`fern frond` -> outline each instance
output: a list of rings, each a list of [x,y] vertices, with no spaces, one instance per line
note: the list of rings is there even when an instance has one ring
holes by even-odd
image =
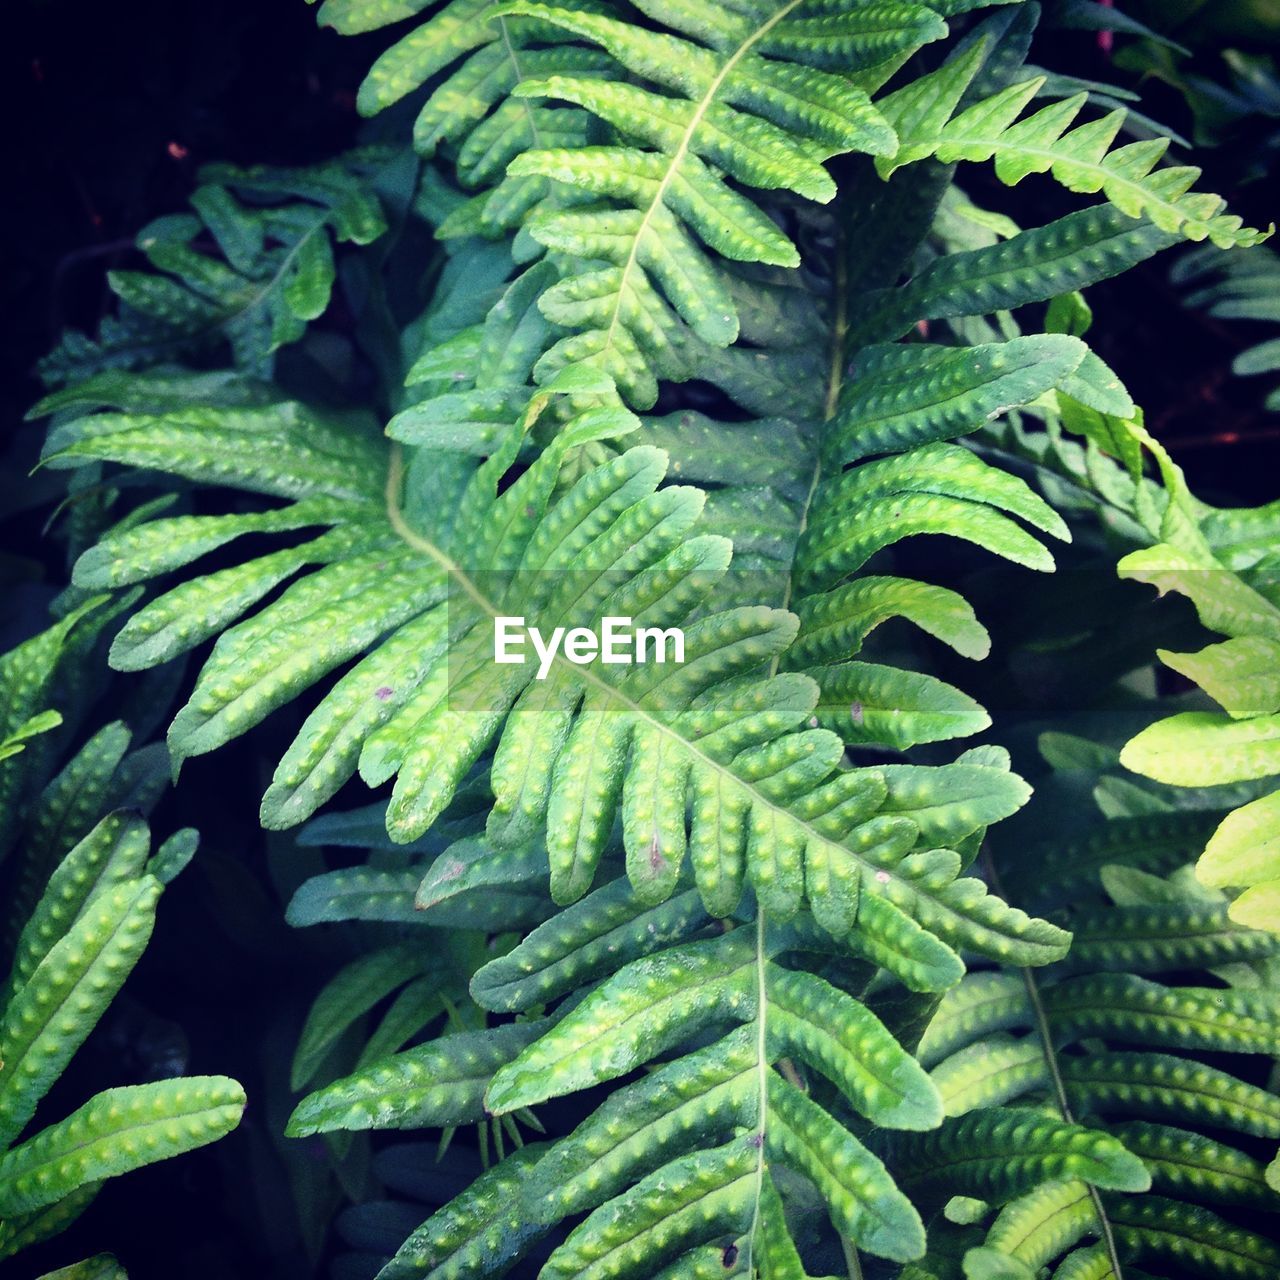
[[[1093,1228],[1095,1210],[1088,1185],[1076,1177],[1045,1182],[1010,1202],[1002,1209],[986,1236],[983,1245],[968,1251],[964,1260],[966,1275],[1007,1273],[1022,1280],[1036,1273],[1073,1246]]]
[[[245,1094],[237,1083],[223,1077],[192,1077],[105,1090],[68,1117],[0,1156],[0,1213],[6,1217],[30,1213],[55,1203],[77,1189],[218,1140],[237,1126],[244,1108]]]
[[[1280,1211],[1280,1197],[1265,1183],[1263,1163],[1232,1147],[1187,1130],[1134,1120],[1117,1128],[1116,1135],[1129,1151],[1141,1159],[1151,1172],[1153,1188],[1159,1192],[1189,1198],[1201,1203],[1271,1212]]]
[[[1077,1178],[1112,1190],[1145,1191],[1151,1180],[1141,1161],[1125,1149],[1118,1138],[1048,1117],[1031,1108],[990,1107],[947,1121],[930,1133],[895,1143],[893,1165],[905,1183],[925,1189],[941,1189],[1001,1203],[1050,1178]]]
[[[1155,1119],[1167,1119],[1266,1137],[1280,1137],[1280,1105],[1272,1093],[1191,1059],[1153,1053],[1131,1052],[1101,1052],[1087,1056],[1063,1058],[1061,1065],[1065,1088],[1074,1105],[1103,1115],[1120,1113]]]
[[[477,973],[472,992],[491,1008],[527,1007],[586,982],[606,963],[613,974],[551,1023],[520,1023],[484,1034],[487,1042],[519,1032],[523,1043],[502,1062],[468,1058],[489,1075],[483,1106],[501,1114],[619,1077],[685,1040],[713,1012],[743,1026],[708,1047],[684,1053],[617,1092],[576,1130],[523,1170],[518,1193],[522,1216],[541,1233],[570,1215],[589,1214],[552,1255],[546,1274],[592,1274],[607,1256],[621,1274],[648,1274],[678,1254],[696,1258],[699,1245],[742,1237],[745,1249],[773,1191],[764,1156],[798,1169],[817,1183],[839,1228],[872,1252],[900,1259],[920,1254],[925,1239],[918,1219],[875,1156],[826,1110],[772,1069],[785,1057],[830,1079],[852,1105],[879,1124],[922,1129],[939,1118],[937,1097],[920,1069],[865,1007],[814,975],[782,967],[782,957],[806,938],[742,925],[725,934],[670,947],[647,927],[627,930],[650,955],[614,951],[619,918],[639,907],[624,880],[601,890]],[[388,1104],[405,1123],[452,1123],[457,1115],[447,1072],[418,1068],[449,1053],[455,1036],[399,1056],[305,1100],[293,1121],[295,1132],[370,1124]],[[423,1274],[420,1258],[439,1255],[461,1202],[431,1220],[406,1243],[389,1274]],[[392,1080],[423,1080],[408,1112],[398,1109]],[[639,912],[634,925],[654,922],[662,908]],[[486,1273],[502,1264],[502,1254],[487,1264]],[[465,1115],[478,1114],[478,1094]],[[513,988],[507,974],[524,975]]]
[[[860,318],[851,335],[851,341],[887,341],[901,337],[920,322],[994,313],[1053,298],[1119,274],[1177,241],[1174,235],[1107,204],[1074,212],[1043,227],[1031,228],[991,245],[938,257],[897,288],[879,290],[868,297],[869,313]]]
[[[740,334],[737,310],[713,257],[794,267],[800,262],[798,250],[765,211],[719,177],[762,190],[788,189],[808,199],[829,200],[836,190],[821,161],[846,150],[888,155],[895,140],[863,90],[825,68],[864,70],[898,60],[946,31],[936,16],[923,6],[894,2],[842,14],[809,14],[798,0],[694,16],[675,6],[652,5],[648,16],[679,33],[651,32],[611,17],[521,0],[498,11],[552,24],[605,49],[620,67],[656,86],[655,90],[611,80],[560,75],[527,82],[516,93],[573,102],[608,124],[630,146],[537,147],[518,156],[507,169],[512,178],[541,178],[571,191],[570,208],[544,211],[526,224],[530,235],[574,268],[539,303],[549,319],[574,331],[550,348],[538,367],[548,371],[580,361],[596,362],[613,376],[632,403],[645,408],[657,397],[654,376],[679,376],[664,348],[679,347],[683,325],[702,343],[725,348]]]
[[[193,833],[180,833],[151,858],[148,827],[138,814],[116,811],[99,820],[58,862],[16,943],[11,974],[0,998],[0,1253],[6,1257],[63,1229],[85,1206],[102,1180],[217,1140],[237,1125],[245,1102],[240,1084],[223,1077],[196,1077],[114,1089],[97,1094],[72,1115],[23,1139],[23,1132],[140,957],[150,935],[162,884],[194,849]],[[44,795],[37,834],[45,850],[58,848],[104,799],[129,740],[115,725],[96,738]]]
[[[8,1258],[58,1235],[73,1223],[93,1201],[99,1189],[99,1183],[82,1187],[43,1209],[9,1218],[0,1223],[0,1258]],[[109,1280],[119,1280],[112,1276]]]
[[[296,496],[305,512],[308,500],[350,497],[338,526],[324,537],[357,552],[291,586],[276,602],[223,637],[169,738],[175,758],[211,749],[246,729],[309,682],[390,630],[402,629],[334,687],[287,754],[265,803],[269,822],[304,818],[359,766],[368,781],[398,773],[388,826],[401,840],[416,837],[436,819],[484,748],[498,737],[491,776],[496,802],[489,829],[511,845],[529,841],[547,824],[553,895],[568,902],[588,889],[620,798],[632,879],[657,901],[671,892],[687,847],[705,901],[719,914],[733,909],[747,874],[757,893],[784,918],[811,895],[826,927],[845,933],[858,913],[889,956],[900,949],[891,936],[910,922],[979,948],[1013,946],[1029,957],[1056,952],[1056,931],[1005,914],[954,866],[932,887],[926,865],[893,874],[904,845],[880,847],[874,804],[860,799],[870,778],[836,773],[839,742],[827,731],[801,728],[818,705],[812,682],[795,674],[745,686],[732,681],[780,652],[795,633],[795,621],[777,611],[741,610],[705,618],[688,629],[686,664],[603,679],[560,664],[550,681],[534,681],[534,668],[493,668],[489,630],[496,615],[529,615],[561,625],[613,611],[669,626],[704,596],[728,559],[715,537],[684,539],[701,508],[700,494],[684,488],[657,490],[666,460],[644,445],[587,474],[538,522],[563,453],[576,439],[571,425],[543,461],[496,500],[490,487],[502,454],[476,472],[449,538],[475,554],[472,529],[487,521],[493,566],[509,564],[515,576],[467,572],[416,532],[407,546],[372,493],[368,451],[357,441],[328,446],[323,425],[279,405],[267,411],[203,412],[187,423],[166,419],[171,468],[201,479],[223,463],[210,452],[210,432],[249,445],[268,423],[298,422],[296,444],[254,461],[239,483]],[[174,589],[133,618],[115,644],[126,665],[164,657],[204,637],[318,552],[313,543]],[[78,569],[82,581],[129,581],[168,566],[245,527],[216,517],[177,518],[120,535]],[[148,462],[157,425],[150,418],[104,414],[60,430],[50,442],[55,457]],[[681,770],[694,808],[688,834],[669,771],[656,808],[642,789],[659,764]],[[1029,493],[991,473],[991,499],[1050,525]],[[589,741],[599,762],[601,733],[612,743],[616,764],[587,778],[574,763]],[[579,432],[611,432],[627,425],[626,417],[585,413]],[[985,821],[995,820],[1021,801],[1011,778]],[[461,631],[460,597],[479,608]],[[426,729],[442,715],[454,726],[447,734]],[[944,837],[960,839],[981,821],[972,820]],[[385,566],[375,584],[364,585],[369,566]],[[633,581],[594,577],[625,568]],[[982,470],[967,454],[954,464]],[[227,594],[225,576],[245,585]]]
[[[165,780],[155,748],[130,751],[131,731],[118,721],[94,733],[58,772],[55,735],[48,734],[0,760],[0,851],[16,855],[7,872],[6,955],[10,967],[0,993],[0,1256],[6,1259],[64,1230],[89,1205],[103,1180],[215,1140],[237,1125],[245,1100],[239,1084],[222,1076],[166,1081],[98,1093],[71,1116],[28,1134],[33,1118],[136,964],[149,938],[162,890],[195,852],[196,832],[186,829],[169,838],[154,853],[143,812],[152,806]],[[33,707],[52,702],[67,710],[68,728],[79,725],[83,701],[65,679],[65,667],[84,652],[119,610],[96,595],[67,610],[60,622],[0,657],[0,734],[31,720]]]
[[[1158,528],[1160,541],[1121,560],[1120,574],[1187,595],[1206,627],[1230,637],[1195,654],[1159,653],[1162,660],[1197,681],[1223,708],[1222,712],[1184,712],[1154,723],[1129,742],[1120,754],[1121,763],[1135,772],[1175,786],[1198,786],[1267,779],[1280,772],[1280,692],[1271,678],[1271,659],[1280,649],[1280,607],[1227,563],[1210,543],[1203,526],[1208,523],[1194,503],[1181,472],[1159,445],[1143,432],[1142,443],[1156,458],[1172,496]],[[1230,918],[1240,924],[1280,933],[1280,848],[1274,838],[1279,793],[1271,792],[1230,813],[1209,839],[1196,873],[1206,885],[1241,890],[1230,905]],[[1258,513],[1263,529],[1274,525],[1274,513],[1265,508]]]
[[[1029,5],[971,24],[953,61],[873,102],[886,80],[977,2],[771,0],[718,8],[652,0],[627,8],[451,0],[381,58],[360,96],[366,112],[425,88],[418,148],[442,156],[416,202],[448,244],[436,298],[380,356],[377,414],[318,411],[262,387],[108,382],[58,398],[49,464],[137,468],[250,495],[229,514],[159,514],[143,505],[77,561],[79,587],[113,589],[181,574],[131,617],[112,650],[116,666],[138,670],[215,641],[169,737],[173,762],[214,750],[326,681],[263,800],[264,823],[283,828],[308,818],[354,776],[393,787],[385,818],[397,850],[352,817],[343,837],[372,847],[366,864],[314,875],[292,897],[290,922],[368,921],[378,949],[340,970],[315,1004],[295,1061],[294,1135],[477,1124],[496,1135],[544,1101],[581,1119],[568,1135],[505,1159],[410,1236],[386,1276],[500,1275],[550,1236],[543,1276],[802,1278],[814,1259],[793,1219],[821,1205],[853,1274],[858,1250],[946,1275],[1027,1276],[1033,1267],[1113,1267],[1116,1235],[1157,1255],[1186,1214],[1112,1215],[1098,1188],[1143,1193],[1153,1173],[1118,1137],[1089,1127],[1098,1114],[1269,1132],[1275,1115],[1245,1081],[1207,1072],[1195,1055],[1280,1051],[1270,993],[1218,977],[1259,973],[1273,942],[1232,924],[1216,899],[1104,900],[1091,873],[1128,840],[1136,867],[1172,870],[1194,827],[1135,823],[1064,872],[1065,852],[1025,871],[1084,940],[1072,961],[1065,929],[1008,906],[971,867],[987,832],[1028,798],[1004,748],[985,744],[949,763],[862,763],[988,727],[986,711],[936,676],[880,662],[879,624],[899,617],[973,658],[990,639],[961,595],[897,575],[907,539],[941,533],[1037,571],[1054,567],[1043,539],[1069,536],[1059,510],[962,441],[1006,413],[1051,422],[1046,445],[1016,444],[1082,484],[1111,485],[1129,528],[1198,515],[1144,479],[1128,392],[1078,337],[1083,306],[1057,302],[1042,334],[1021,335],[1007,312],[1105,278],[1185,235],[1244,241],[1253,236],[1148,146],[1111,150],[1118,120],[1074,129],[1078,100],[1014,123],[1036,89],[1014,84],[1037,14]],[[956,256],[934,224],[949,161],[994,157],[1004,179],[1045,170],[1112,203]],[[619,616],[685,631],[685,662],[615,669],[494,662],[495,620],[520,616],[546,634]],[[1249,1153],[1197,1134],[1188,1160],[1166,1130],[1133,1129],[1163,1187],[1192,1197],[1212,1169],[1253,1205],[1263,1201]],[[328,0],[326,20],[357,30],[426,12],[416,0]],[[879,186],[870,159],[849,161],[854,210],[817,208],[836,193],[827,160],[850,150],[907,171]],[[967,1205],[968,1232],[924,1225],[959,1192],[1001,1209]],[[1262,1254],[1223,1223],[1205,1263]],[[895,343],[919,321],[946,319],[942,341]],[[623,405],[648,407],[675,382],[669,414],[641,423]],[[1053,887],[1084,868],[1090,895],[1063,904]],[[282,541],[236,562],[228,548],[261,535]],[[1068,961],[1039,985],[1016,969]],[[963,978],[971,954],[1005,967]],[[181,841],[143,876],[181,863]],[[230,565],[202,576],[209,552]]]
[[[1265,1237],[1235,1225],[1209,1210],[1152,1195],[1108,1205],[1119,1241],[1142,1261],[1156,1265],[1188,1267],[1203,1275],[1244,1280],[1266,1280],[1280,1264],[1280,1248]]]
[[[372,189],[373,178],[389,157],[372,149],[307,169],[249,168],[215,165],[201,169],[200,186],[191,199],[193,213],[163,216],[139,232],[136,246],[155,271],[112,271],[107,279],[121,306],[117,315],[105,317],[96,340],[71,330],[39,366],[40,376],[51,386],[80,382],[105,371],[161,363],[227,342],[236,365],[252,374],[268,376],[274,351],[297,340],[328,305],[335,280],[334,246],[342,243],[369,244],[387,230],[382,208]]]
[[[12,806],[16,791],[15,783],[32,759],[14,760],[32,740],[57,726],[47,720],[48,707],[41,705],[51,697],[61,662],[73,643],[78,626],[106,602],[100,597],[71,613],[53,626],[0,656],[0,690],[4,696],[0,726],[0,741],[14,746],[0,757],[0,782],[8,783],[0,793],[7,811]]]
[[[1174,284],[1186,290],[1185,305],[1203,309],[1210,315],[1229,321],[1241,320],[1274,325],[1280,318],[1275,299],[1280,288],[1280,258],[1272,249],[1252,248],[1247,253],[1226,255],[1206,246],[1186,254],[1175,263],[1170,276]],[[1246,377],[1273,375],[1280,371],[1280,338],[1272,336],[1246,349],[1232,362],[1232,373]],[[1280,391],[1272,389],[1265,401],[1265,407],[1273,411],[1280,408]]]
[[[520,1193],[525,1177],[542,1153],[542,1149],[533,1145],[519,1149],[498,1165],[486,1171],[444,1209],[412,1233],[381,1273],[383,1280],[416,1280],[429,1275],[476,1274],[489,1267],[499,1270],[507,1266],[543,1234],[543,1227],[523,1214]]]
[[[1246,929],[1229,922],[1227,904],[1180,903],[1175,905],[1122,907],[1082,914],[1075,924],[1070,962],[1073,967],[1087,969],[1118,969],[1141,974],[1208,968],[1228,963],[1264,960],[1280,949],[1280,939],[1262,932]]]
[[[1201,171],[1191,166],[1156,168],[1169,145],[1164,137],[1112,147],[1125,118],[1122,109],[1082,125],[1074,124],[1088,97],[1081,93],[1019,118],[1045,82],[1042,78],[1023,81],[971,105],[963,105],[964,95],[982,62],[983,50],[977,43],[938,70],[879,100],[877,105],[899,137],[899,149],[890,157],[877,159],[878,170],[887,178],[898,168],[931,156],[947,163],[994,160],[997,177],[1011,186],[1033,173],[1050,173],[1072,192],[1101,193],[1124,214],[1146,218],[1163,231],[1197,241],[1209,239],[1221,247],[1256,245],[1270,234],[1246,228],[1239,217],[1224,212],[1221,197],[1190,191]]]
[[[541,1022],[532,1021],[446,1035],[429,1044],[386,1057],[355,1074],[313,1094],[296,1109],[288,1131],[296,1137],[336,1129],[445,1126],[477,1121],[485,1114],[483,1099],[495,1071],[511,1061],[546,1028]]]
[[[422,962],[405,948],[393,947],[369,953],[343,967],[317,995],[299,1038],[291,1070],[291,1087],[297,1090],[311,1083],[327,1055],[350,1025],[390,994],[422,973]]]
[[[975,973],[944,996],[918,1051],[944,1099],[951,1126],[973,1125],[975,1134],[1012,1102],[1028,1124],[1056,1115],[1117,1141],[1156,1194],[1116,1197],[1094,1176],[1037,1170],[964,1257],[964,1275],[1026,1280],[1060,1260],[1055,1276],[1130,1275],[1129,1258],[1144,1266],[1180,1259],[1206,1275],[1261,1274],[1269,1242],[1216,1217],[1205,1204],[1241,1212],[1280,1209],[1250,1140],[1278,1131],[1276,1099],[1265,1089],[1200,1060],[1206,1052],[1275,1055],[1275,994],[1266,978],[1272,953],[1270,935],[1241,929],[1227,919],[1227,902],[1168,872],[1195,859],[1204,826],[1150,857],[1143,840],[1173,837],[1173,814],[1096,823],[1091,838],[1037,854],[1037,901],[1062,904],[1061,920],[1076,931],[1067,961],[1035,974]],[[986,1134],[952,1144],[956,1171],[937,1153],[934,1195],[976,1195],[999,1202],[1001,1189],[967,1179],[966,1157],[981,1171],[986,1156],[1004,1150]],[[1053,744],[1064,768],[1090,767],[1082,752]],[[1172,985],[1192,974],[1214,986]],[[948,1130],[906,1142],[928,1146]],[[1161,983],[1138,976],[1133,970],[1169,976]],[[1092,768],[1106,768],[1113,757],[1101,752]],[[1145,859],[1161,876],[1140,869]]]

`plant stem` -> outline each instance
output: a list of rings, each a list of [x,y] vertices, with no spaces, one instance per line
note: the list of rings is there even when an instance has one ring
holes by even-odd
[[[842,1235],[840,1239],[844,1254],[848,1276],[849,1280],[863,1280],[863,1275],[856,1248],[848,1238]]]
[[[1020,970],[1028,996],[1057,1105],[1064,1120],[1068,1123],[1076,1123],[1053,1046],[1049,1021],[1034,972],[1023,966]],[[1124,1280],[1116,1240],[1099,1191],[1093,1184],[1086,1182],[1102,1241],[1105,1247],[1114,1280]],[[984,859],[992,886],[1002,898],[1007,898],[992,858],[988,854]]]

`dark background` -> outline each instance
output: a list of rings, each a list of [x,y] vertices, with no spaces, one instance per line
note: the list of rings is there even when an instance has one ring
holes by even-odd
[[[92,329],[108,304],[107,269],[140,265],[131,247],[136,231],[154,216],[182,208],[200,164],[215,160],[296,164],[323,158],[357,140],[355,90],[388,34],[348,39],[316,28],[314,11],[299,0],[17,0],[6,8],[1,79],[9,154],[0,217],[0,305],[7,329],[0,347],[0,455],[9,460],[0,491],[0,642],[33,632],[65,572],[56,544],[38,541],[49,509],[17,460],[32,456],[39,432],[19,423],[40,389],[29,370],[65,324]],[[180,802],[162,805],[156,826],[196,825],[205,837],[197,863],[168,892],[152,944],[128,987],[51,1099],[50,1114],[69,1111],[95,1088],[182,1071],[228,1073],[246,1082],[251,1100],[243,1128],[221,1144],[109,1184],[79,1224],[50,1244],[0,1268],[21,1280],[108,1246],[121,1254],[135,1280],[316,1276],[337,1250],[318,1229],[336,1207],[322,1147],[277,1138],[288,1110],[287,1066],[302,1015],[344,940],[304,936],[285,928],[272,874],[287,875],[289,854],[256,829],[257,761],[278,757],[291,727],[272,723],[256,737],[252,753],[238,744],[186,767]],[[1261,411],[1262,385],[1228,378],[1231,357],[1260,336],[1181,309],[1162,259],[1090,293],[1099,321],[1092,338],[1149,411],[1149,421],[1207,497],[1234,502],[1259,502],[1276,496],[1280,442],[1276,416]],[[1248,130],[1230,147],[1209,155],[1207,184],[1263,225],[1274,215],[1274,192],[1243,177]],[[1103,77],[1110,71],[1093,35],[1056,36],[1055,67]],[[1043,186],[1007,192],[993,185],[975,194],[997,207],[1044,221]],[[1175,93],[1156,85],[1147,110],[1180,130],[1189,126],[1185,105]]]

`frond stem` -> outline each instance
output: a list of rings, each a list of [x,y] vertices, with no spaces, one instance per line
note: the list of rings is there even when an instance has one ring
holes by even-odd
[[[863,1280],[863,1274],[856,1248],[846,1236],[841,1235],[840,1239],[843,1251],[849,1280]]]
[[[637,265],[641,243],[657,211],[663,206],[666,193],[691,146],[695,135],[725,80],[750,49],[790,13],[801,6],[805,0],[788,0],[765,22],[743,41],[725,61],[697,103],[678,145],[671,154],[669,163],[640,222],[621,273],[615,302],[606,335],[606,348],[612,347],[614,334],[620,319],[623,300],[627,292],[629,278]]]
[[[824,404],[824,424],[834,416],[843,384],[846,356],[845,350],[849,328],[849,286],[846,247],[837,201],[835,222],[836,244],[832,326],[826,394]],[[841,1234],[840,1239],[849,1280],[864,1280],[856,1246],[847,1236]],[[822,473],[822,450],[820,441],[811,484],[803,509],[798,539],[807,526],[810,510]],[[788,590],[790,594],[792,578],[788,578]]]
[[[1048,1015],[1033,970],[1023,966],[1020,970],[1032,1010],[1036,1028],[1057,1105],[1065,1122],[1076,1123],[1053,1045]],[[1110,1267],[1115,1280],[1124,1280],[1117,1243],[1099,1191],[1093,1184],[1086,1182],[1102,1241],[1106,1250]],[[1005,897],[1004,889],[992,858],[988,855],[984,860],[992,886],[1001,897]]]
[[[500,16],[497,20],[507,58],[511,64],[517,78],[517,83],[525,78],[517,52],[511,41],[509,29],[505,17]],[[522,105],[534,147],[542,146],[535,114],[528,100],[522,100]]]
[[[757,905],[756,963],[757,967],[757,1052],[759,1095],[759,1148],[752,1222],[747,1240],[747,1275],[752,1276],[754,1244],[759,1226],[765,1168],[765,1130],[769,1064],[767,1056],[765,941],[765,912]],[[823,422],[831,419],[838,399],[843,375],[845,338],[848,330],[847,270],[843,242],[837,221],[836,273],[831,352]],[[797,543],[807,527],[810,509],[822,475],[822,452],[819,446],[809,487],[800,514]],[[863,1280],[855,1246],[844,1235],[840,1236],[850,1280]],[[803,1087],[793,1065],[785,1059],[780,1065],[781,1072],[797,1087]],[[782,607],[789,607],[793,589],[794,574],[788,574]],[[770,674],[777,674],[781,655],[771,661]]]
[[[756,1138],[758,1142],[752,1217],[746,1243],[746,1273],[749,1278],[754,1275],[754,1247],[760,1225],[766,1164],[765,1156],[766,1122],[770,1065],[767,1055],[767,996],[766,973],[766,912],[757,903],[755,964],[757,984],[756,1037],[757,1058],[756,1071],[758,1094]]]
[[[848,307],[848,273],[844,242],[838,215],[840,210],[837,203],[835,225],[836,235],[835,272],[831,343],[823,417],[824,424],[834,416],[843,382],[846,340],[849,328]],[[822,442],[819,438],[810,484],[800,510],[796,538],[797,547],[807,528],[813,501],[822,478]],[[781,608],[789,608],[794,588],[794,573],[788,573]],[[777,671],[780,660],[776,657],[771,667],[771,675]]]

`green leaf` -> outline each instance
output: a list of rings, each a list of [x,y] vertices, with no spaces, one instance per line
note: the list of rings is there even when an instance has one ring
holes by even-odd
[[[38,1104],[97,1022],[135,964],[150,937],[161,885],[149,876],[109,885],[86,905],[81,915],[46,953],[7,1006],[0,1028],[0,1141],[11,1142],[31,1118]]]
[[[1269,234],[1245,228],[1240,218],[1223,212],[1222,199],[1189,191],[1201,172],[1191,167],[1156,168],[1170,144],[1167,138],[1148,139],[1112,149],[1126,114],[1119,109],[1102,118],[1072,127],[1088,98],[1085,93],[1052,103],[1019,120],[1023,111],[1044,84],[1043,78],[1019,82],[954,114],[984,57],[983,43],[975,41],[970,50],[878,102],[879,109],[900,138],[896,155],[876,161],[882,176],[888,177],[900,166],[934,155],[944,163],[994,159],[997,177],[1010,186],[1032,174],[1049,172],[1071,192],[1102,193],[1122,212],[1133,217],[1145,216],[1161,230],[1198,241],[1208,238],[1221,247],[1258,244]]]
[[[520,1191],[543,1149],[525,1145],[482,1175],[411,1234],[379,1275],[380,1280],[440,1280],[473,1272],[479,1267],[501,1267],[511,1262],[544,1233],[546,1228],[527,1218],[521,1210]]]
[[[654,907],[644,904],[624,877],[598,889],[535,928],[507,954],[482,966],[471,979],[470,993],[482,1007],[499,1012],[522,1011],[550,1001],[624,963],[688,937],[708,919],[695,891],[685,891]]]
[[[484,1095],[494,1074],[546,1030],[543,1022],[512,1023],[480,1031],[459,1032],[380,1060],[308,1096],[296,1108],[286,1130],[294,1138],[322,1132],[389,1127],[449,1126],[480,1120],[485,1114]]]
[[[1178,238],[1106,204],[1074,212],[1045,226],[1026,229],[996,244],[940,257],[920,271],[904,286],[871,294],[871,315],[856,322],[852,340],[887,341],[901,336],[919,321],[988,314],[1063,296],[1124,271],[1174,242]],[[1057,329],[1047,323],[1049,331],[1084,336],[1073,329]]]
[[[47,710],[35,714],[5,736],[0,742],[0,761],[21,752],[30,740],[59,726],[62,722],[62,715],[54,710]]]
[[[560,1022],[497,1073],[487,1093],[486,1106],[493,1113],[502,1114],[617,1077],[647,1061],[675,1043],[693,1026],[715,1015],[731,1017],[740,1009],[744,1018],[752,1016],[755,992],[755,950],[741,929],[717,939],[670,948],[649,959],[635,962],[610,978]]]
[[[1179,654],[1160,649],[1159,656],[1163,662],[1199,685],[1235,719],[1270,715],[1280,711],[1280,640],[1262,636],[1243,636],[1207,647],[1196,654]]]
[[[605,1275],[629,1276],[651,1274],[649,1269],[708,1236],[736,1235],[748,1227],[760,1156],[749,1139],[739,1139],[709,1152],[678,1159],[591,1214],[552,1254],[542,1270],[546,1280],[579,1277],[602,1280]]]
[[[290,1087],[295,1091],[301,1090],[313,1080],[328,1053],[351,1025],[397,988],[421,973],[421,960],[411,951],[401,948],[386,948],[361,957],[345,966],[328,982],[315,999],[299,1037],[291,1068]]]
[[[1059,384],[1079,367],[1087,350],[1077,339],[1064,335],[1039,335],[971,348],[950,348],[914,344],[868,347],[857,355],[853,376],[841,396],[827,448],[831,458],[847,463],[878,454],[903,451],[930,442],[952,439],[1013,408],[1027,404]]]
[[[1007,1200],[1050,1177],[1076,1177],[1112,1190],[1147,1191],[1151,1180],[1140,1159],[1128,1153],[1118,1139],[1026,1109],[990,1107],[947,1121],[933,1132],[895,1140],[899,1158],[894,1162],[899,1178],[910,1186],[924,1188],[944,1186],[951,1191],[997,1202]]]
[[[932,677],[891,667],[859,662],[850,662],[809,671],[821,690],[815,713],[820,725],[839,734],[846,743],[879,744],[902,750],[924,743],[969,736],[989,727],[990,719],[980,705],[954,687]]]
[[[1209,786],[1256,779],[1280,772],[1280,715],[1258,716],[1248,720],[1234,720],[1226,714],[1207,712],[1184,712],[1150,726],[1127,744],[1121,754],[1121,763],[1127,768],[1158,781],[1179,786]]]
[[[24,987],[57,942],[68,932],[96,896],[141,877],[146,869],[151,834],[141,816],[120,812],[106,816],[69,852],[54,871],[39,902],[25,924],[17,945],[7,993],[12,997]]]
[[[235,1081],[219,1076],[199,1076],[105,1090],[64,1120],[45,1129],[0,1157],[0,1214],[28,1213],[54,1202],[81,1187],[208,1144],[237,1127],[245,1105],[245,1093]]]

